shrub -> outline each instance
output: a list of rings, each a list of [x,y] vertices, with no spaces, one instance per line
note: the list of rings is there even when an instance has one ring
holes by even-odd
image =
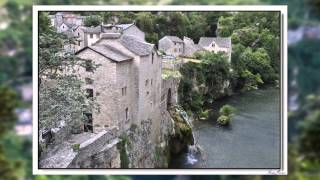
[[[235,111],[235,108],[229,105],[223,105],[225,106],[221,107],[219,111],[221,117],[222,115],[227,116],[229,117],[232,116]]]
[[[76,152],[80,150],[80,144],[73,144],[72,147],[73,151]]]
[[[217,123],[221,125],[229,125],[232,119],[233,113],[234,113],[236,109],[233,107],[229,105],[224,105],[224,106],[220,108],[219,113],[220,116],[219,117],[217,120]]]
[[[222,115],[217,119],[217,123],[221,125],[228,125],[230,123],[231,119],[230,117],[223,115]]]
[[[209,116],[209,110],[207,109],[208,110],[201,111],[200,116],[199,114],[200,120],[204,120],[208,118]]]

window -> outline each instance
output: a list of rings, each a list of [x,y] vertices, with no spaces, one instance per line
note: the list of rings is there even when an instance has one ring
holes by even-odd
[[[90,60],[86,60],[85,63],[85,67],[87,72],[92,72],[93,70],[92,65],[92,61]]]
[[[88,98],[93,97],[93,89],[86,89],[87,97]]]
[[[151,87],[153,83],[153,79],[151,79]]]
[[[78,36],[80,36],[80,33],[78,31]]]
[[[78,46],[80,46],[80,41],[78,41]]]
[[[148,79],[145,81],[145,86],[147,86],[149,82]]]
[[[174,46],[175,45],[178,43],[174,42]]]
[[[215,45],[216,44],[212,43],[212,47],[215,47]]]
[[[93,38],[93,34],[90,34],[90,38],[92,39]]]
[[[85,78],[85,83],[88,84],[93,84],[93,80],[90,78]]]
[[[83,113],[85,118],[84,123],[84,131],[87,132],[93,132],[93,122],[92,113]]]
[[[122,90],[122,94],[123,96],[127,94],[126,93],[127,87],[123,87]]]
[[[152,63],[153,65],[154,57],[154,52],[152,52]]]
[[[128,112],[128,108],[126,108],[125,111],[125,120],[128,120],[129,115]]]

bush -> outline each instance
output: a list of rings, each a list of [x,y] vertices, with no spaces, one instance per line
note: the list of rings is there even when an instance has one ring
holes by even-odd
[[[209,110],[207,109],[208,110],[201,111],[200,116],[199,114],[200,120],[204,120],[208,118],[209,116]]]
[[[72,148],[74,152],[78,152],[80,149],[80,144],[74,144],[73,143]]]
[[[224,105],[224,106],[220,108],[219,113],[220,116],[219,117],[217,120],[217,123],[221,125],[229,125],[232,119],[232,117],[234,113],[236,110],[235,108],[229,105]]]
[[[221,107],[219,111],[221,117],[223,115],[226,116],[232,116],[235,111],[235,108],[229,105],[223,105],[225,106]]]
[[[231,119],[230,117],[223,115],[222,115],[217,119],[217,123],[221,125],[228,125],[230,123]]]

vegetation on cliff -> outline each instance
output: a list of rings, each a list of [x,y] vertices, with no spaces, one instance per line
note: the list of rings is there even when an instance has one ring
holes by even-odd
[[[214,101],[233,92],[243,92],[251,89],[255,89],[265,84],[275,84],[279,78],[280,66],[280,38],[279,13],[259,12],[240,12],[238,13],[221,15],[218,21],[218,27],[217,32],[220,37],[232,37],[232,50],[231,63],[228,62],[225,54],[221,53],[216,54],[208,52],[200,53],[195,54],[195,57],[200,60],[200,63],[187,62],[181,67],[180,71],[182,75],[181,82],[179,86],[179,101],[185,110],[191,111],[198,117],[202,114],[204,105]]]
[[[179,100],[184,109],[192,111],[195,115],[199,117],[203,112],[202,108],[205,102],[211,102],[216,99],[220,97],[227,92],[226,88],[227,88],[226,84],[229,80],[231,78],[232,74],[230,70],[230,66],[225,55],[221,53],[217,54],[208,52],[201,55],[201,63],[188,62],[181,67],[180,71],[182,75],[178,90]]]
[[[181,107],[177,106],[174,106],[169,109],[169,112],[171,116],[174,121],[174,128],[175,134],[170,137],[169,147],[172,154],[177,154],[185,150],[187,150],[188,146],[188,145],[192,145],[194,144],[194,140],[192,132],[192,128],[190,123],[187,118],[184,111]]]

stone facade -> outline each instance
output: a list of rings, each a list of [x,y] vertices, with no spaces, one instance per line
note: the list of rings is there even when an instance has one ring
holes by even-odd
[[[168,55],[173,55],[173,56],[177,57],[183,54],[184,52],[184,44],[182,40],[179,37],[175,36],[165,36],[159,40],[159,50],[163,51],[164,52]]]
[[[76,72],[66,72],[69,73],[74,73],[85,82],[82,88],[87,92],[88,98],[92,98],[97,105],[83,114],[90,120],[82,125],[85,131],[78,134],[76,138],[70,138],[66,141],[62,140],[63,146],[53,145],[52,150],[46,153],[40,158],[40,167],[49,168],[148,168],[160,167],[164,168],[168,167],[169,142],[170,136],[174,134],[175,123],[168,111],[169,107],[177,104],[177,91],[179,82],[179,78],[170,77],[162,80],[162,59],[153,45],[144,41],[144,33],[138,29],[135,25],[130,25],[126,30],[118,32],[99,33],[94,43],[86,45],[83,41],[85,47],[76,52],[76,56],[87,63],[86,67],[80,66],[76,68]],[[74,32],[80,37],[88,38],[88,34],[92,34],[77,28]],[[79,144],[78,150],[72,149],[75,144]],[[96,69],[91,68],[92,64],[98,65]],[[183,49],[183,45],[179,45],[179,49]]]
[[[227,55],[229,63],[230,61],[231,63],[231,59],[232,47],[231,38],[213,37],[201,37],[198,44],[205,50],[211,52],[217,53],[219,52],[223,52]]]
[[[98,133],[103,132],[106,128],[114,126],[119,127],[119,138],[126,139],[126,144],[122,144],[125,151],[119,150],[121,162],[126,162],[125,167],[140,168],[165,167],[168,165],[165,153],[169,153],[168,148],[168,138],[173,132],[173,122],[167,110],[169,105],[173,105],[177,104],[177,91],[179,80],[172,78],[165,80],[162,79],[162,60],[154,48],[154,45],[145,42],[138,38],[121,34],[116,37],[108,32],[100,38],[95,44],[80,51],[76,54],[79,58],[88,60],[101,65],[93,72],[87,72],[84,67],[79,67],[78,72],[79,76],[84,79],[89,78],[93,80],[93,84],[88,84],[83,87],[93,89],[93,94],[95,101],[99,106],[98,110],[92,110],[93,133]],[[110,148],[110,153],[115,160],[118,157],[116,151]],[[112,56],[112,53],[124,54],[126,58],[122,58],[117,56]],[[99,51],[101,47],[110,47],[102,52]],[[107,152],[97,155],[103,158]],[[108,53],[109,57],[102,53],[104,52]],[[104,167],[105,163],[98,161]],[[139,49],[140,45],[144,49]],[[84,165],[89,167],[90,164]],[[126,156],[126,160],[122,159]]]
[[[49,17],[51,25],[52,26],[56,28],[58,32],[63,32],[68,30],[74,26],[82,26],[85,18],[84,16],[80,16],[76,14],[69,12],[57,12],[57,13],[53,15],[49,15]]]
[[[204,49],[200,46],[199,45],[194,43],[194,42],[191,38],[185,37],[183,38],[184,46],[184,52],[183,56],[188,57],[193,57],[194,53],[204,51],[206,50]]]

